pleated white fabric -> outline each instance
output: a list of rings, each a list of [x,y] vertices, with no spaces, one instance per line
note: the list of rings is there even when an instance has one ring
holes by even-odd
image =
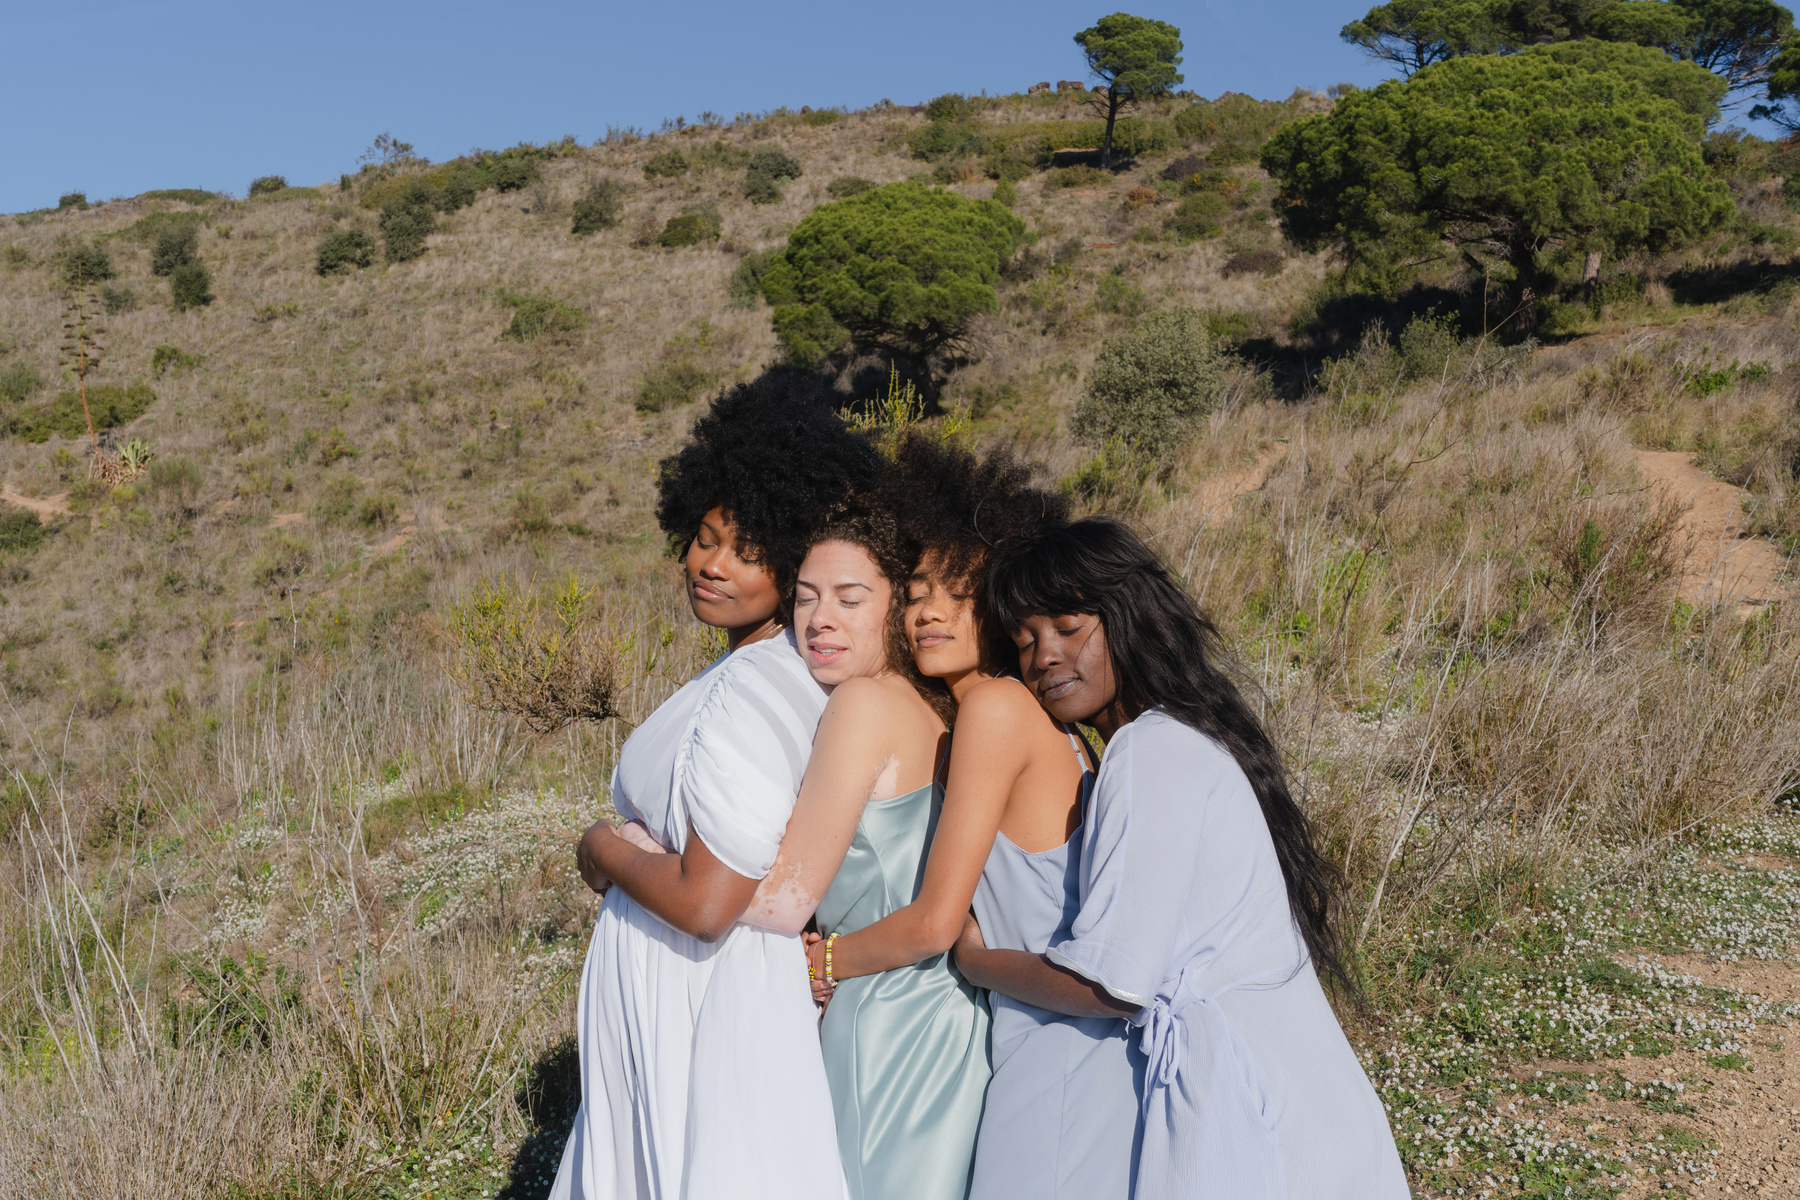
[[[740,924],[711,945],[667,926],[614,888],[601,909],[584,968],[577,1013],[584,1097],[550,1196],[557,1200],[843,1200],[846,1190],[800,939]],[[810,679],[791,633],[741,648],[717,661],[665,702],[626,742],[612,780],[612,799],[621,816],[642,821],[663,846],[680,853],[691,824],[710,850],[735,872],[758,878],[771,868],[799,787],[827,695]]]
[[[1082,845],[1079,910],[1068,937],[1045,952],[1050,959],[1097,982],[1117,998],[1142,1006],[1130,1019],[1147,1060],[1140,1097],[1142,1130],[1133,1200],[1400,1200],[1409,1194],[1385,1112],[1329,1006],[1293,919],[1273,842],[1252,787],[1235,760],[1218,743],[1155,709],[1120,729],[1106,748]]]

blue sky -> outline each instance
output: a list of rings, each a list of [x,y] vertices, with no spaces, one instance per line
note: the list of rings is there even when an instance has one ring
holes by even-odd
[[[301,6],[204,0],[8,0],[2,9],[10,52],[0,91],[0,213],[51,205],[67,189],[106,199],[166,187],[200,187],[242,194],[255,175],[282,174],[295,184],[316,183],[350,169],[375,135],[388,130],[433,160],[571,133],[589,143],[612,125],[654,129],[666,118],[792,107],[918,102],[947,91],[1015,92],[1037,80],[1084,77],[1072,34],[1112,8],[1063,0],[844,5],[790,0],[730,4],[709,0],[655,3],[315,1]],[[1370,0],[1214,0],[1133,7],[1183,28],[1187,85],[1207,97],[1229,90],[1280,99],[1299,86],[1378,82],[1385,73],[1336,37],[1339,27],[1366,9]]]

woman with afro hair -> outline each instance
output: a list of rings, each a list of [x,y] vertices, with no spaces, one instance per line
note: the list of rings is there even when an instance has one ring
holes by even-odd
[[[991,1025],[991,1070],[982,1103],[966,1110],[960,1138],[931,1126],[948,1102],[920,1103],[927,1087],[949,1096],[961,1065],[955,1045],[924,1061],[941,1013],[915,1011],[916,980],[951,970],[947,957],[973,904],[996,939],[1041,953],[1076,909],[1075,870],[1092,764],[1086,746],[1071,728],[1050,717],[1018,678],[1018,651],[988,607],[986,578],[997,551],[1067,518],[1066,501],[1031,486],[1029,472],[1003,450],[982,457],[916,433],[901,444],[884,486],[910,549],[903,615],[891,661],[907,667],[954,724],[941,803],[923,863],[882,844],[883,808],[869,779],[851,779],[829,792],[809,777],[781,850],[746,919],[798,930],[816,907],[821,935],[807,935],[816,998],[826,1001],[825,1063],[838,1111],[839,1145],[855,1200],[962,1200],[968,1194],[1127,1200],[1136,1126],[1134,1060],[1123,1019],[1074,1019],[994,996]],[[833,927],[834,901],[859,861],[898,859],[891,874],[906,881],[880,905],[867,905]],[[988,1141],[1010,1147],[1025,1128],[1050,1151],[1027,1163],[987,1153]],[[834,761],[824,725],[815,762]],[[876,742],[886,729],[849,733]],[[928,1133],[936,1140],[929,1154],[918,1148]]]
[[[628,823],[618,832],[602,820],[585,834],[577,856],[585,882],[604,896],[580,984],[577,1025],[584,1097],[551,1193],[559,1200],[842,1200],[846,1186],[836,1155],[796,1152],[796,1147],[832,1145],[833,1115],[799,937],[739,922],[781,844],[827,695],[809,675],[788,625],[797,571],[816,525],[854,491],[867,491],[878,478],[880,456],[819,401],[768,377],[720,396],[658,473],[659,523],[685,567],[684,590],[696,618],[726,634],[727,652],[663,703],[623,744],[611,783],[611,802]]]

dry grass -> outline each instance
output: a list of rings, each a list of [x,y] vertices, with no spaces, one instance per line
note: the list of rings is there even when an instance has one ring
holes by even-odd
[[[605,146],[547,164],[544,182],[447,217],[420,260],[322,280],[311,267],[318,239],[370,216],[333,196],[216,205],[199,243],[219,300],[176,314],[135,241],[104,241],[144,306],[112,317],[106,382],[152,381],[159,400],[128,432],[154,441],[159,462],[191,462],[199,485],[94,488],[64,446],[0,442],[0,487],[37,498],[68,491],[74,512],[30,555],[0,556],[0,836],[0,1195],[388,1196],[430,1179],[438,1195],[537,1195],[567,1097],[573,978],[594,906],[574,874],[566,842],[605,807],[604,781],[622,735],[718,648],[687,616],[651,517],[652,465],[676,443],[692,412],[638,413],[633,400],[672,341],[718,384],[752,375],[776,354],[766,311],[731,307],[725,289],[738,254],[777,244],[840,174],[888,182],[919,172],[898,141],[917,115],[878,109],[816,128],[789,119],[671,138],[777,144],[805,165],[778,205],[750,206],[738,174],[710,168],[651,184],[635,169],[659,142]],[[1799,338],[1789,318],[1674,306],[1653,283],[1648,304],[1486,386],[1454,377],[1277,401],[1264,374],[1245,368],[1165,494],[1139,495],[1132,514],[1230,632],[1350,888],[1346,900],[1376,999],[1362,1031],[1373,1046],[1401,1001],[1429,1010],[1449,974],[1412,970],[1423,930],[1469,953],[1569,888],[1656,880],[1670,855],[1800,785],[1799,630],[1791,604],[1754,617],[1679,602],[1672,511],[1637,477],[1635,450],[1683,449],[1754,497],[1749,529],[1794,553]],[[1017,188],[1044,263],[1013,283],[944,393],[982,439],[1010,439],[1057,480],[1086,459],[1066,423],[1100,340],[1132,323],[1131,305],[1213,309],[1277,337],[1326,267],[1301,255],[1270,278],[1219,270],[1240,245],[1133,240],[1157,215],[1123,203],[1156,162],[1102,189]],[[571,572],[605,619],[579,674],[588,686],[533,734],[476,668],[477,704],[443,670],[443,620],[497,580],[544,601]],[[52,378],[61,300],[45,266],[61,237],[108,238],[158,206],[130,200],[0,227],[25,256],[0,290],[0,351]],[[507,343],[505,292],[577,304],[588,324],[559,343]],[[672,251],[634,245],[634,229],[703,200],[725,217],[722,243]],[[629,181],[622,224],[580,240],[567,233],[572,202],[602,174]],[[200,366],[149,380],[157,345],[204,356]],[[1770,367],[1705,391],[1697,375],[1733,361]],[[1255,466],[1248,494],[1229,504],[1206,481]]]

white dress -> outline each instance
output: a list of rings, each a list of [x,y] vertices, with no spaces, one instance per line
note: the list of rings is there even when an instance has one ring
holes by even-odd
[[[846,1186],[837,1154],[833,1112],[800,938],[739,924],[710,945],[668,926],[614,887],[598,916],[580,987],[577,1025],[584,1096],[550,1196],[557,1200],[843,1200]],[[661,845],[679,854],[690,825],[726,867],[756,879],[771,869],[795,800],[827,694],[810,678],[790,632],[744,647],[718,660],[669,698],[626,741],[612,780],[612,801],[622,817],[642,821]]]
[[[1409,1191],[1384,1111],[1321,989],[1290,909],[1273,842],[1252,787],[1234,758],[1213,740],[1154,708],[1121,729],[1107,744],[1081,849],[1080,906],[1068,938],[1051,946],[1046,957],[1100,984],[1114,997],[1142,1007],[1128,1018],[1147,1061],[1140,1091],[1142,1129],[1133,1200],[1403,1200]]]

